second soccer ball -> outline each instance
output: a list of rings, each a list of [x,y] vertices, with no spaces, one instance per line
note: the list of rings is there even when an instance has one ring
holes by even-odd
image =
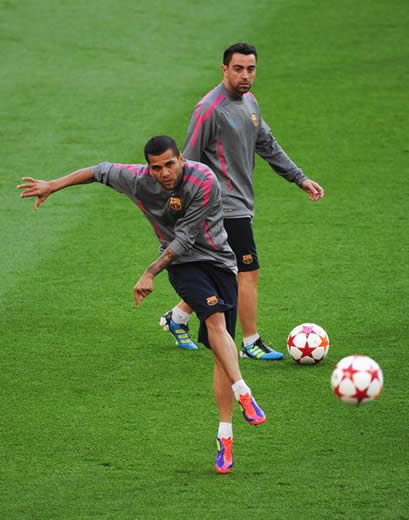
[[[383,374],[381,369],[377,362],[365,355],[351,355],[344,358],[338,362],[333,371],[331,377],[331,386],[336,396],[342,401],[350,405],[354,405],[359,406],[370,402],[377,399],[383,388]]]

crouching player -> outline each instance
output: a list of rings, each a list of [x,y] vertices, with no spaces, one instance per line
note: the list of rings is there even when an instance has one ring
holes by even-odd
[[[152,224],[161,245],[161,255],[146,268],[133,289],[136,306],[153,291],[153,278],[163,270],[167,269],[170,282],[180,297],[192,307],[200,321],[199,340],[212,350],[214,361],[214,392],[219,414],[215,468],[218,473],[229,473],[233,465],[233,443],[232,420],[235,398],[241,407],[244,419],[251,425],[262,424],[266,418],[240,373],[237,350],[234,341],[237,310],[236,258],[227,242],[227,236],[223,226],[223,213],[220,186],[216,177],[209,167],[197,162],[185,161],[173,139],[167,136],[157,136],[150,139],[144,148],[147,165],[102,163],[96,166],[81,169],[66,176],[48,182],[28,177],[22,179],[26,182],[17,187],[23,190],[21,197],[37,197],[34,206],[36,210],[51,194],[69,186],[94,182],[100,182],[126,195],[137,205]]]

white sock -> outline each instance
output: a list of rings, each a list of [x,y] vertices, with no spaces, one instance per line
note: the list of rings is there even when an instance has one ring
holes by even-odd
[[[247,393],[251,394],[251,391],[243,379],[241,379],[232,385],[232,389],[235,396],[236,400],[239,400],[240,395],[246,394]]]
[[[172,310],[172,319],[175,323],[180,324],[186,325],[188,322],[190,318],[191,314],[187,313],[181,309],[177,306],[175,306]]]
[[[250,336],[244,337],[243,336],[243,340],[244,346],[248,346],[254,343],[260,337],[258,333],[255,334]]]
[[[222,422],[220,422],[217,436],[220,438],[233,438],[232,427],[232,423]]]

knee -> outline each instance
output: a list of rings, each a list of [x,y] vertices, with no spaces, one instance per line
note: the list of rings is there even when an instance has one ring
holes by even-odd
[[[224,314],[219,312],[220,313],[217,313],[213,314],[206,319],[206,325],[209,332],[220,333],[224,332],[226,329],[226,324]]]
[[[252,271],[247,271],[239,272],[238,275],[238,280],[239,286],[250,285],[257,285],[257,284],[259,277],[259,269]]]

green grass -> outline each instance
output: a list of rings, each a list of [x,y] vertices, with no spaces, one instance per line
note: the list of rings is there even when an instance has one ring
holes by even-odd
[[[0,516],[6,520],[148,519],[195,518],[348,519],[409,519],[407,361],[409,297],[408,258],[408,75],[407,3],[402,0],[323,1],[195,2],[65,2],[4,0],[0,2],[0,41],[2,72],[0,80],[1,148],[0,184],[1,248],[0,320],[1,414]],[[155,280],[155,291],[137,311],[132,304],[132,286],[148,263],[157,257],[157,245],[148,223],[127,200],[98,185],[76,188],[57,194],[34,215],[31,201],[20,201],[15,186],[23,175],[51,178],[100,161],[142,162],[142,146],[152,134],[169,133],[182,143],[190,111],[197,100],[220,80],[219,61],[224,47],[241,39],[257,44],[260,54],[258,77],[254,91],[278,140],[311,177],[325,185],[326,199],[313,205],[302,192],[275,176],[261,160],[257,161],[255,230],[262,265],[259,327],[265,338],[284,350],[286,335],[298,322],[315,321],[327,329],[332,343],[328,357],[320,366],[300,367],[287,358],[279,363],[242,362],[242,370],[270,419],[263,427],[252,429],[237,414],[234,425],[236,465],[232,475],[216,476],[212,468],[217,417],[211,389],[212,357],[204,348],[196,353],[178,351],[157,325],[158,316],[176,301],[164,273]],[[335,361],[352,353],[366,353],[378,361],[385,375],[385,389],[377,402],[359,410],[338,404],[328,385]]]

